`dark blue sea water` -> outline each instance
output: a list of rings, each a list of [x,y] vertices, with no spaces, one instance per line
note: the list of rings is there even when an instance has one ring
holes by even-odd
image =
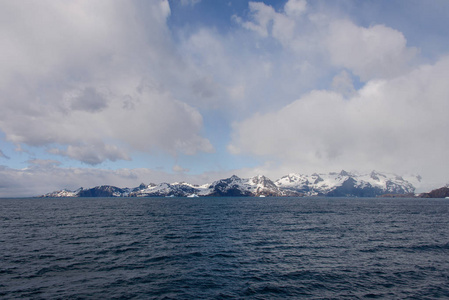
[[[103,298],[138,299],[346,299],[381,298],[398,299],[422,299],[449,298],[449,200],[439,199],[249,198],[82,198],[78,199],[0,199],[0,298],[69,299],[99,299]]]

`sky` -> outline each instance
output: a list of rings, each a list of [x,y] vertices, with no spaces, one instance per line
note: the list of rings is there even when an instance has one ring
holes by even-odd
[[[394,173],[409,178],[421,175],[420,189],[437,188],[449,183],[449,117],[449,1],[345,0],[336,1],[314,0],[262,1],[225,0],[185,0],[121,1],[117,0],[25,1],[0,0],[0,197],[34,196],[57,190],[109,184],[121,187],[133,187],[141,184],[182,181],[200,184],[231,176],[249,177],[262,174],[274,180],[290,173],[310,174],[344,170],[363,173],[373,171]]]

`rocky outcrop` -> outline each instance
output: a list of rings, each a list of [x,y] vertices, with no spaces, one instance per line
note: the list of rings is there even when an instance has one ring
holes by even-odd
[[[432,192],[420,194],[420,197],[423,198],[444,198],[449,197],[449,187],[448,186],[440,188],[430,191]]]

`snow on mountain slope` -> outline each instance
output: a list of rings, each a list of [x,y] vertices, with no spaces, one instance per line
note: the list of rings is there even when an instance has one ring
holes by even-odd
[[[282,191],[268,178],[262,175],[243,179],[235,175],[225,179],[218,180],[210,184],[198,185],[194,185],[183,182],[170,184],[166,183],[162,183],[158,185],[151,184],[137,191],[131,193],[130,196],[139,197],[164,196],[174,196],[185,197],[194,194],[201,196],[258,196],[262,195],[269,196],[285,196],[286,194]],[[297,193],[291,194],[289,195],[298,195]]]
[[[203,193],[203,195],[214,196],[262,196],[260,195],[269,196],[284,196],[285,194],[268,178],[262,175],[260,175],[250,178],[243,179],[234,175],[229,178],[216,181],[209,186],[208,191]]]
[[[198,186],[196,186],[183,182],[179,183],[177,182],[172,184],[166,183],[162,183],[157,185],[155,184],[150,184],[147,186],[135,191],[130,194],[131,197],[142,197],[171,196],[184,197],[192,194],[196,194],[202,189]]]
[[[52,198],[69,197],[78,197],[79,195],[79,193],[82,188],[75,191],[72,191],[65,189],[58,191],[51,192],[41,196],[42,197]]]
[[[260,175],[250,178],[241,178],[234,175],[225,179],[218,180],[210,184],[195,185],[184,182],[166,183],[142,185],[132,189],[109,186],[100,186],[88,189],[81,188],[76,191],[64,190],[46,194],[41,197],[161,197],[168,196],[185,197],[193,195],[206,196],[329,196],[346,196],[373,197],[385,194],[413,194],[415,189],[411,183],[399,176],[393,174],[381,173],[374,171],[368,174],[358,174],[342,171],[338,173],[318,174],[307,175],[292,173],[285,176],[275,182],[264,176]]]
[[[379,173],[374,171],[368,174],[361,174],[349,173],[343,170],[339,173],[317,174],[307,175],[292,173],[279,179],[275,183],[279,188],[294,191],[301,192],[309,196],[321,195],[334,196],[375,196],[388,193],[395,194],[406,194],[415,192],[412,184],[397,175],[384,173]]]

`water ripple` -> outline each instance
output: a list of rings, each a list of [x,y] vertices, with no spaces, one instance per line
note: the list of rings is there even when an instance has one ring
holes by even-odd
[[[0,297],[44,299],[50,298],[173,299],[367,299],[386,298],[429,299],[449,297],[449,234],[449,201],[405,199],[396,200],[372,199],[230,198],[187,199],[107,199],[96,198],[92,199],[0,199]]]

